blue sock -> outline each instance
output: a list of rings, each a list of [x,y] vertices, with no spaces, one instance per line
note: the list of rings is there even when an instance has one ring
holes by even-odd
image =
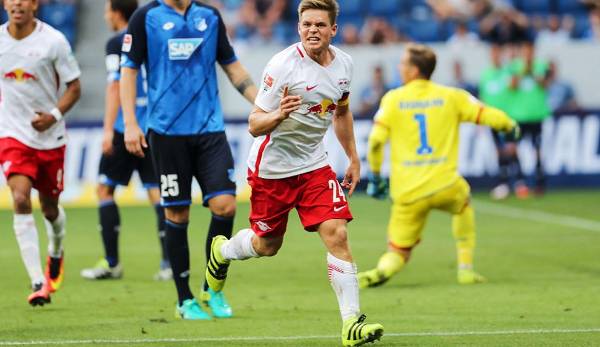
[[[110,201],[101,202],[99,209],[99,216],[102,239],[105,251],[105,258],[111,268],[119,264],[118,246],[118,242],[120,227],[120,219],[118,207],[114,201],[110,199]]]
[[[226,236],[227,238],[231,238],[233,229],[234,217],[227,217],[215,215],[213,213],[206,240],[205,245],[206,260],[208,261],[210,254],[212,241],[213,237],[220,235]],[[208,289],[208,285],[205,280],[203,287],[206,292]]]
[[[166,220],[166,244],[170,262],[173,273],[173,277],[177,291],[179,304],[180,306],[185,300],[194,298],[189,286],[189,280],[190,262],[187,232],[188,223],[180,224]]]
[[[166,232],[165,215],[164,208],[159,204],[154,205],[157,218],[157,227],[158,233],[161,249],[161,256],[160,269],[165,269],[170,267],[170,263],[168,257],[166,242]]]

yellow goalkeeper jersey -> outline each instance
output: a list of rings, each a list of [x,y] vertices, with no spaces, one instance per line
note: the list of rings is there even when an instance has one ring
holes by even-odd
[[[432,194],[454,183],[460,176],[457,169],[459,138],[459,126],[461,122],[469,122],[489,126],[500,131],[511,131],[516,124],[503,111],[490,107],[485,107],[481,102],[464,90],[444,86],[425,80],[415,80],[400,88],[388,92],[383,98],[369,138],[369,150],[368,159],[372,172],[379,173],[384,157],[385,144],[390,140],[391,152],[391,165],[390,190],[392,199],[396,202],[409,203]]]

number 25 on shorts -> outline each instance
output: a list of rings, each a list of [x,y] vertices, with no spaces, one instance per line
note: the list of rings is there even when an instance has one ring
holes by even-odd
[[[167,175],[161,175],[161,197],[175,197],[179,195],[178,174],[169,174]]]

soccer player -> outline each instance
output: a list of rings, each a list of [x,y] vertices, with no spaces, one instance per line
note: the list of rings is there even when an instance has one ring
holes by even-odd
[[[137,0],[107,0],[105,6],[105,18],[110,28],[118,33],[107,42],[106,49],[106,66],[108,73],[108,83],[106,89],[103,147],[103,155],[100,162],[99,175],[99,184],[97,192],[100,203],[99,210],[100,228],[106,258],[101,259],[94,268],[82,270],[81,275],[88,279],[112,279],[121,277],[123,270],[119,261],[118,242],[120,227],[120,218],[119,211],[114,199],[115,186],[121,185],[126,186],[129,182],[133,172],[137,171],[144,186],[147,190],[149,200],[153,204],[158,220],[158,233],[161,246],[161,261],[159,271],[154,275],[155,280],[169,280],[173,277],[166,251],[165,239],[164,211],[160,204],[160,198],[157,178],[148,149],[145,149],[145,158],[139,158],[129,153],[126,149],[124,139],[124,125],[122,112],[120,108],[119,89],[121,47],[129,19],[138,6]],[[147,97],[147,87],[144,66],[137,78],[136,117],[141,128],[145,129]]]
[[[389,92],[383,98],[370,135],[368,159],[373,177],[369,183],[368,194],[378,198],[385,198],[386,184],[380,176],[386,142],[391,141],[391,197],[393,201],[388,229],[388,250],[380,259],[376,268],[359,274],[359,283],[362,288],[380,285],[388,280],[404,266],[409,259],[413,248],[420,242],[423,227],[430,211],[436,209],[453,214],[452,230],[456,241],[458,260],[458,283],[471,284],[483,281],[483,277],[473,270],[473,255],[475,244],[475,228],[474,211],[470,203],[470,187],[457,171],[459,127],[462,122],[486,125],[500,131],[518,133],[518,125],[500,110],[485,106],[464,90],[442,86],[429,81],[436,67],[436,56],[431,48],[421,45],[408,45],[400,62],[400,72],[405,86]]]
[[[4,7],[8,14],[9,21],[0,27],[0,163],[12,193],[14,214],[13,226],[22,257],[34,290],[27,300],[33,306],[51,303],[50,294],[59,288],[63,279],[63,241],[65,234],[65,212],[59,204],[59,195],[63,189],[64,157],[66,140],[64,114],[71,109],[80,97],[80,71],[67,40],[60,32],[34,17],[39,5],[37,0],[4,0]],[[48,255],[44,273],[41,265],[38,234],[32,213],[31,188],[37,189],[48,237]],[[63,94],[59,94],[59,87],[65,84],[66,88]]]
[[[160,179],[161,203],[166,213],[166,244],[178,296],[176,315],[184,319],[211,319],[194,298],[189,286],[190,265],[187,233],[192,179],[196,177],[203,194],[203,205],[210,209],[212,217],[205,245],[207,260],[212,238],[217,235],[231,236],[236,205],[233,157],[224,130],[223,112],[219,101],[215,62],[219,63],[237,90],[250,102],[254,102],[257,90],[247,71],[238,60],[225,32],[225,26],[218,11],[212,7],[190,0],[161,0],[151,2],[134,13],[123,41],[123,54],[120,90],[125,122],[125,143],[128,151],[140,157],[145,157],[146,138],[136,119],[135,109],[136,89],[136,77],[143,63],[147,68],[148,94],[148,135],[153,161]],[[202,300],[207,303],[216,318],[231,317],[232,311],[221,292],[215,293],[205,284]]]
[[[380,339],[384,328],[379,324],[366,324],[364,315],[360,315],[357,271],[347,240],[347,222],[353,219],[342,188],[347,188],[352,195],[360,177],[360,163],[356,148],[353,129],[353,116],[349,109],[350,84],[353,72],[353,63],[350,55],[329,44],[337,31],[336,19],[340,8],[335,0],[302,0],[298,6],[300,43],[294,44],[273,57],[266,67],[254,110],[249,117],[249,132],[256,137],[248,161],[248,180],[252,189],[251,198],[250,228],[241,230],[230,240],[223,236],[214,237],[206,275],[209,285],[216,293],[223,289],[230,261],[275,255],[282,245],[290,211],[295,207],[305,230],[318,233],[328,251],[327,256],[329,279],[337,297],[343,322],[342,345],[353,346]],[[331,122],[336,135],[350,162],[341,185],[328,163],[323,138]]]

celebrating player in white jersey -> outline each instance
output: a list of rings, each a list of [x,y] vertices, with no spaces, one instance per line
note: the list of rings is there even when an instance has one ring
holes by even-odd
[[[328,251],[327,258],[329,279],[337,296],[343,321],[342,342],[343,346],[354,346],[379,339],[384,331],[381,324],[364,324],[365,315],[360,317],[357,272],[347,240],[347,224],[352,218],[342,187],[349,189],[349,196],[354,191],[360,176],[360,167],[353,131],[353,116],[349,109],[349,97],[353,66],[351,57],[329,44],[337,32],[336,18],[339,10],[336,0],[302,0],[298,9],[300,22],[298,28],[301,41],[276,55],[269,63],[264,73],[262,85],[255,102],[255,108],[249,118],[250,131],[256,138],[250,154],[248,180],[252,188],[250,221],[251,229],[240,230],[230,241],[222,236],[214,237],[206,275],[209,286],[217,292],[223,289],[230,261],[275,255],[282,245],[289,212],[295,207],[306,230],[318,232]],[[332,122],[336,135],[350,162],[341,185],[328,163],[322,139]]]
[[[21,254],[32,283],[33,293],[27,299],[32,306],[50,303],[50,294],[59,288],[63,278],[63,250],[62,243],[65,233],[65,213],[59,205],[59,196],[63,188],[63,172],[66,137],[63,115],[76,103],[80,95],[79,68],[66,39],[61,33],[33,17],[38,7],[38,0],[5,0],[4,5],[9,17],[8,23],[0,26],[0,163],[12,193],[14,210],[14,228]],[[42,271],[37,230],[32,212],[31,195],[32,188],[37,189],[48,235],[48,254],[45,275]],[[61,97],[58,92],[62,82],[67,84],[66,90]]]

